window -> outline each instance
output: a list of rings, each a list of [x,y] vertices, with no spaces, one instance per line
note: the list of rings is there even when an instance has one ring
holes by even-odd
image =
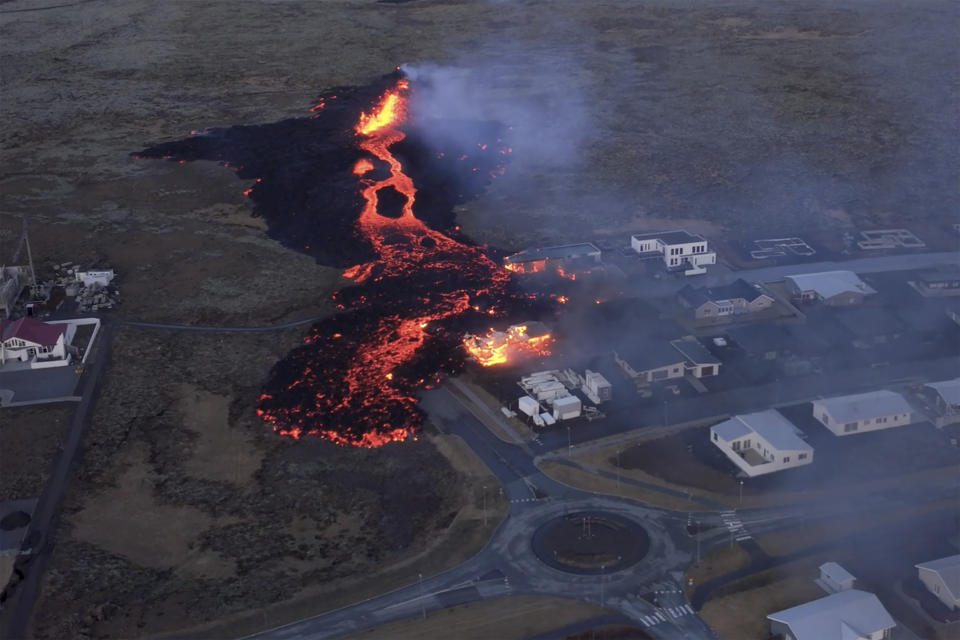
[[[798,455],[798,459],[801,460],[803,460],[807,458],[808,456],[808,454],[804,453],[802,453]]]
[[[828,414],[825,411],[821,416],[821,421],[825,424],[829,424],[830,422]]]
[[[846,433],[853,432],[858,430],[858,423],[854,422],[852,423],[848,423],[844,425],[844,432]]]
[[[718,435],[717,433],[713,433],[713,439],[715,442],[718,441]]]
[[[785,463],[789,463],[791,459],[790,456],[786,456],[783,458],[783,462]]]

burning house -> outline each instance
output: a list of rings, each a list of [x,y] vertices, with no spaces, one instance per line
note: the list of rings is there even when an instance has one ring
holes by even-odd
[[[504,332],[492,329],[483,336],[466,333],[463,338],[463,345],[474,361],[485,367],[507,363],[526,355],[549,355],[549,345],[552,340],[550,330],[542,323],[534,320],[508,327]]]
[[[602,251],[590,242],[569,245],[541,248],[531,248],[509,256],[504,259],[504,267],[509,271],[526,274],[553,271],[562,276],[575,280],[577,273],[587,273],[601,263]]]

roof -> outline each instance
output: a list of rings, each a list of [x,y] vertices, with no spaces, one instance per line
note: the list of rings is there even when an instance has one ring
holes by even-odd
[[[938,268],[928,269],[917,272],[916,276],[918,281],[925,283],[935,283],[960,281],[960,266],[954,265],[942,265]]]
[[[695,339],[680,339],[671,341],[671,345],[693,364],[704,365],[714,364],[718,365],[722,362],[708,351],[700,342]]]
[[[778,450],[785,451],[803,450],[808,451],[813,451],[813,447],[799,437],[795,426],[778,412],[773,409],[754,413],[735,416],[729,420],[714,426],[713,430],[721,437],[729,441],[752,432],[757,434]]]
[[[944,401],[951,405],[956,405],[960,404],[960,378],[956,378],[951,380],[928,383],[925,386],[933,389],[942,397]]]
[[[778,325],[763,323],[730,329],[727,334],[739,347],[748,353],[754,354],[772,351],[783,351],[789,349],[791,337],[789,331]]]
[[[918,569],[927,569],[935,572],[940,576],[951,595],[956,600],[960,600],[960,554],[955,555],[926,562],[915,565]]]
[[[903,331],[905,325],[891,312],[879,307],[843,309],[836,314],[836,320],[855,335],[864,336],[889,336]]]
[[[819,567],[820,571],[828,578],[837,583],[841,583],[853,580],[856,578],[844,568],[836,562],[831,561],[825,563]]]
[[[539,248],[530,248],[509,256],[503,260],[507,263],[520,263],[543,259],[551,259],[574,258],[588,256],[601,253],[600,249],[591,243],[581,243],[577,244]]]
[[[896,624],[893,619],[874,594],[854,589],[850,589],[788,609],[770,614],[767,618],[787,625],[797,640],[846,640],[893,628]]]
[[[815,400],[813,404],[818,404],[827,409],[833,419],[841,423],[853,422],[865,419],[912,412],[912,408],[900,394],[886,390],[880,390],[866,393]]]
[[[66,325],[60,324],[50,324],[27,317],[23,317],[13,321],[0,318],[0,338],[4,341],[12,338],[16,338],[43,346],[48,346],[56,344],[59,338],[66,330]]]
[[[683,363],[685,357],[665,341],[654,341],[645,343],[635,343],[623,346],[616,350],[617,354],[636,371],[646,371]]]
[[[659,239],[665,244],[671,245],[674,244],[683,244],[704,241],[706,240],[698,234],[692,234],[684,230],[674,230],[669,231],[641,234],[635,234],[630,237],[638,241],[642,240]]]
[[[677,295],[692,307],[696,308],[709,301],[733,300],[740,298],[750,302],[766,294],[741,278],[739,278],[732,283],[727,285],[709,288],[705,287],[695,288],[688,284],[679,291]]]
[[[852,292],[867,295],[876,293],[876,291],[867,285],[852,271],[839,271],[832,271],[786,276],[786,279],[791,281],[802,291],[815,291],[822,299],[828,299],[843,293]]]

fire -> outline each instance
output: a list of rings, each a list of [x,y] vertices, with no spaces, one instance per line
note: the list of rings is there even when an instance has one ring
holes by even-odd
[[[362,158],[358,160],[353,169],[353,173],[359,176],[371,171],[375,168],[373,163],[370,159],[366,158]]]
[[[488,367],[506,363],[522,355],[550,355],[549,346],[553,339],[550,333],[541,333],[531,336],[528,332],[528,325],[513,325],[505,331],[497,331],[491,328],[485,336],[478,336],[467,333],[463,339],[463,345],[480,366]]]
[[[354,313],[331,317],[327,325],[317,325],[309,343],[312,350],[287,356],[288,376],[305,381],[293,389],[297,400],[266,400],[258,414],[280,434],[295,438],[312,434],[340,444],[371,447],[408,439],[423,420],[415,393],[427,379],[418,369],[428,365],[434,373],[445,364],[435,359],[456,344],[457,338],[444,332],[450,321],[466,313],[501,313],[493,307],[481,312],[477,301],[505,299],[508,276],[476,246],[465,244],[427,226],[414,212],[417,189],[389,148],[406,138],[401,126],[406,119],[408,82],[402,78],[382,95],[372,111],[362,113],[354,129],[359,149],[367,154],[354,165],[363,205],[355,229],[368,241],[377,256],[373,262],[358,264],[343,271],[343,276],[365,286],[348,288],[334,294],[335,306]],[[544,353],[550,335],[527,336],[527,326],[516,326],[503,335],[511,348]],[[390,187],[405,198],[399,218],[381,215],[379,192]],[[399,286],[417,293],[417,304],[399,306],[408,299],[389,297]],[[372,177],[375,158],[389,170],[381,180]]]

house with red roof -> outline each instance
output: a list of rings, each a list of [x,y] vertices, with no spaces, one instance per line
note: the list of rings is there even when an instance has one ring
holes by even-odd
[[[74,324],[46,323],[26,316],[15,320],[0,318],[0,365],[9,361],[32,362],[48,362],[58,360],[70,361],[67,347],[74,337],[75,329]]]

